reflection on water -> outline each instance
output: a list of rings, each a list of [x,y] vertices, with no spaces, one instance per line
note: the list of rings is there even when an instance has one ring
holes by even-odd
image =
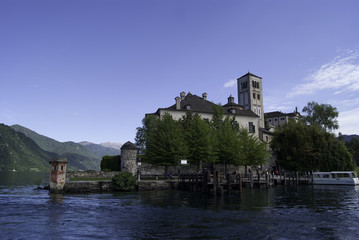
[[[45,185],[49,183],[50,172],[1,172],[0,170],[0,185],[7,186],[31,185]]]
[[[331,186],[320,186],[276,187],[268,189],[244,189],[242,194],[225,195],[216,197],[199,193],[178,191],[135,192],[131,193],[101,194],[74,194],[70,195],[50,194],[46,191],[33,191],[35,185],[17,186],[5,186],[0,184],[0,234],[3,239],[163,239],[185,239],[189,238],[202,239],[356,239],[359,232],[359,211],[358,207],[359,187]]]

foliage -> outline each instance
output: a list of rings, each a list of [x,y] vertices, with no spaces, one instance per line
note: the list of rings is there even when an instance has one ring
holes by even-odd
[[[135,143],[136,147],[140,150],[140,152],[144,151],[146,147],[146,141],[148,134],[153,128],[158,119],[157,118],[155,115],[147,115],[144,119],[143,117],[142,124],[143,126],[136,129],[137,130],[135,139]]]
[[[328,104],[318,104],[317,102],[311,101],[313,102],[308,102],[306,106],[301,111],[307,114],[302,118],[307,124],[311,125],[315,125],[325,130],[331,131],[339,128],[337,118],[339,114],[336,108]]]
[[[183,159],[187,153],[187,149],[184,140],[184,134],[180,125],[179,122],[175,121],[170,114],[165,114],[161,119],[157,119],[152,121],[151,131],[147,131],[146,142],[146,147],[144,157],[144,161],[148,162],[155,165],[166,166],[173,166],[178,165],[180,159]]]
[[[121,172],[112,179],[112,186],[115,191],[129,191],[135,189],[137,185],[137,180],[135,176],[133,176],[133,174],[129,172]]]
[[[17,131],[22,133],[33,140],[40,148],[48,152],[54,153],[54,154],[64,158],[67,158],[69,162],[69,170],[74,169],[83,169],[81,170],[93,169],[97,170],[100,169],[100,162],[103,155],[109,155],[113,154],[114,149],[106,148],[100,148],[103,146],[97,145],[94,153],[93,151],[96,144],[92,144],[92,146],[83,146],[82,144],[71,142],[59,142],[55,140],[45,136],[39,134],[31,130],[26,128],[19,125],[14,125],[10,127]],[[102,155],[100,154],[104,154],[100,157],[97,155]]]
[[[113,156],[109,156],[105,155],[107,156],[102,157],[101,164],[101,171],[121,171],[121,156],[119,155]]]
[[[36,169],[42,171],[49,171],[49,165],[48,161],[52,158],[57,157],[57,155],[46,151],[37,146],[35,142],[31,139],[27,137],[22,133],[18,132],[7,126],[3,124],[0,124],[0,171],[11,171],[15,169],[17,171],[28,171],[31,169]]]
[[[353,170],[355,166],[351,159],[350,155],[343,142],[336,139],[333,134],[328,133],[317,125],[307,125],[301,122],[289,121],[288,124],[276,128],[273,139],[271,143],[272,150],[276,154],[279,164],[287,170],[302,171],[320,170],[323,171],[348,170]]]
[[[233,122],[229,118],[225,118],[225,119],[222,123],[217,125],[218,126],[217,135],[217,157],[218,161],[226,165],[227,164],[234,164],[238,165],[240,162],[240,140],[239,140],[236,128],[233,127]]]
[[[136,141],[138,147],[141,146],[144,152],[143,160],[155,165],[168,166],[173,166],[178,165],[180,159],[188,159],[191,164],[197,164],[200,169],[203,162],[210,163],[217,163],[241,165],[258,165],[262,164],[266,161],[268,154],[265,144],[252,135],[245,129],[240,129],[234,123],[234,118],[224,118],[224,113],[223,108],[219,105],[214,105],[214,112],[212,120],[210,122],[203,120],[200,116],[189,111],[179,121],[175,121],[170,114],[166,114],[160,119],[153,116],[149,115],[142,121],[143,127],[137,128]]]
[[[345,144],[353,158],[353,160],[358,166],[359,164],[359,138],[352,137],[354,138],[351,138],[350,142],[346,142]]]
[[[267,160],[269,156],[270,155],[268,150],[267,149],[267,144],[261,141],[257,138],[250,134],[249,133],[247,129],[241,127],[238,131],[239,133],[239,141],[240,155],[239,164],[242,165],[251,166],[255,165],[256,166],[264,164]]]
[[[202,162],[214,162],[214,149],[213,143],[211,137],[211,130],[208,123],[204,121],[198,114],[193,114],[189,110],[180,122],[181,125],[184,132],[186,145],[188,150],[187,159],[193,164],[197,164],[200,170],[202,167]]]

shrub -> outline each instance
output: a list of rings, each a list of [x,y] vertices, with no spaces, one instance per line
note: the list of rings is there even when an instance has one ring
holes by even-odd
[[[114,190],[117,191],[129,191],[135,189],[137,185],[137,181],[136,177],[131,174],[133,173],[127,172],[121,172],[112,179],[112,185]]]
[[[120,155],[112,156],[107,156],[107,155],[102,157],[101,166],[101,170],[104,171],[121,171],[121,157]]]

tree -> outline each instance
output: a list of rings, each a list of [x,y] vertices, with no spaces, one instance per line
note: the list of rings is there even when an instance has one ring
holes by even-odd
[[[358,165],[359,165],[359,138],[354,137],[352,138],[351,138],[350,142],[347,142],[345,143],[348,149],[352,156],[354,162]]]
[[[145,140],[146,140],[146,145],[144,157],[144,161],[148,162],[154,165],[163,166],[173,166],[178,165],[180,159],[185,158],[187,150],[184,140],[184,134],[181,127],[179,123],[173,119],[171,115],[167,113],[161,118],[151,123],[153,124],[150,129],[147,133]]]
[[[249,134],[248,130],[242,127],[238,129],[239,139],[239,145],[240,145],[239,149],[240,156],[239,163],[240,165],[251,166],[255,165],[256,166],[264,164],[267,160],[269,156],[269,152],[267,149],[267,145],[256,137],[250,134]]]
[[[355,166],[344,143],[335,138],[333,134],[327,132],[317,125],[307,125],[302,122],[296,122],[292,120],[286,124],[276,128],[273,139],[270,146],[277,157],[279,164],[287,170],[300,171],[306,171],[319,170],[324,171],[353,170]]]
[[[301,118],[309,125],[316,125],[320,127],[325,130],[331,131],[339,128],[337,118],[339,114],[336,108],[328,104],[318,104],[317,102],[311,101],[313,102],[308,102],[306,106],[301,111],[307,114]]]
[[[218,162],[222,163],[225,167],[226,172],[226,165],[231,164],[240,165],[240,144],[236,127],[234,127],[234,121],[227,117],[222,123],[218,125],[218,128],[216,132],[217,140],[216,144],[217,151],[216,155],[217,155]]]
[[[157,123],[155,122],[159,119],[154,115],[147,115],[142,121],[143,126],[136,129],[137,130],[135,140],[135,144],[139,149],[140,151],[144,151],[144,150],[146,147],[146,141],[148,134],[154,126]]]
[[[185,140],[187,144],[188,153],[187,157],[190,163],[197,164],[199,169],[203,168],[202,167],[202,162],[207,162],[209,163],[214,161],[213,144],[211,137],[211,130],[208,123],[207,123],[197,114],[192,114],[191,112],[187,112],[186,117],[185,115],[181,121],[181,125],[185,133]]]

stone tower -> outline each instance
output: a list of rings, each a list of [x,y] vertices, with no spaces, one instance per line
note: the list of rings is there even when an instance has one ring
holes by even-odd
[[[238,89],[238,93],[239,105],[242,105],[246,110],[250,110],[259,116],[258,126],[261,128],[264,128],[264,114],[263,99],[262,78],[250,73],[248,73],[237,79]]]
[[[51,165],[50,182],[50,192],[55,192],[53,193],[59,192],[62,190],[65,184],[66,178],[66,170],[67,164],[68,162],[66,158],[62,159],[53,159],[49,161],[50,165]]]
[[[129,141],[128,140],[121,148],[121,171],[125,171],[130,172],[135,176],[137,173],[137,153],[138,149],[137,148],[134,144]]]

